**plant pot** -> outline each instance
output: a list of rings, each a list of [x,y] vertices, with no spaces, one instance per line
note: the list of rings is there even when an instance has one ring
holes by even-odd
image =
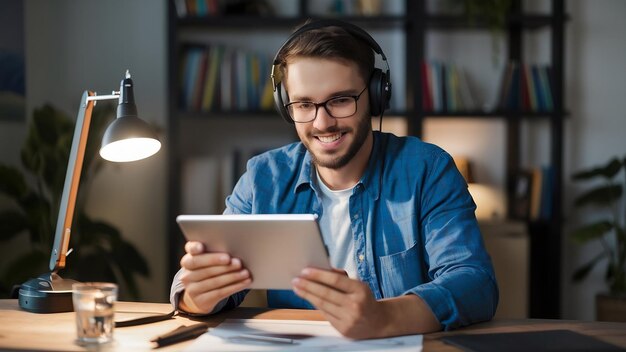
[[[601,321],[626,322],[626,295],[625,295],[596,294],[596,320]]]

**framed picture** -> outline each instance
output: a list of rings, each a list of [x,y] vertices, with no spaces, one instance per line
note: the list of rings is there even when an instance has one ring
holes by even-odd
[[[25,89],[24,26],[24,5],[22,0],[0,0],[0,121],[25,121],[26,108]]]

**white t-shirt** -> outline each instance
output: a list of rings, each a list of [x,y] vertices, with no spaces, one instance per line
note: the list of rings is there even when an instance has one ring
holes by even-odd
[[[354,279],[358,279],[354,250],[354,243],[351,229],[349,209],[349,199],[352,193],[354,187],[347,189],[334,191],[328,188],[321,179],[316,171],[318,185],[321,192],[321,198],[323,211],[319,221],[319,223],[323,238],[328,250],[330,258],[330,262],[333,267],[345,270],[350,278]]]

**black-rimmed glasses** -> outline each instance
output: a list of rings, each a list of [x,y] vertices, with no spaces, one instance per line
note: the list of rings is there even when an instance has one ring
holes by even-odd
[[[367,89],[367,85],[358,95],[350,96],[339,96],[331,98],[323,102],[317,103],[306,101],[301,101],[291,102],[285,105],[286,108],[292,120],[297,123],[305,123],[310,122],[316,119],[317,113],[319,107],[324,107],[328,115],[336,119],[349,117],[354,115],[357,111],[357,103],[360,97],[365,91]]]

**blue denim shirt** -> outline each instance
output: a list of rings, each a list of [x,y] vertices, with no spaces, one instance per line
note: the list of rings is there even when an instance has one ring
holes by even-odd
[[[439,147],[425,143],[415,137],[398,137],[386,133],[374,132],[373,151],[366,171],[354,189],[349,202],[350,221],[355,247],[355,258],[359,279],[368,284],[376,299],[415,294],[424,299],[445,330],[493,318],[498,300],[498,290],[490,258],[485,250],[474,212],[475,206],[464,181],[450,156]],[[322,214],[320,191],[313,180],[315,176],[311,156],[301,143],[296,143],[258,155],[248,162],[247,169],[226,201],[226,213],[262,214],[281,213],[309,213]],[[269,290],[268,305],[278,308],[311,308],[310,304],[296,296],[292,291]],[[237,305],[244,299],[245,291],[231,297],[231,305]]]

